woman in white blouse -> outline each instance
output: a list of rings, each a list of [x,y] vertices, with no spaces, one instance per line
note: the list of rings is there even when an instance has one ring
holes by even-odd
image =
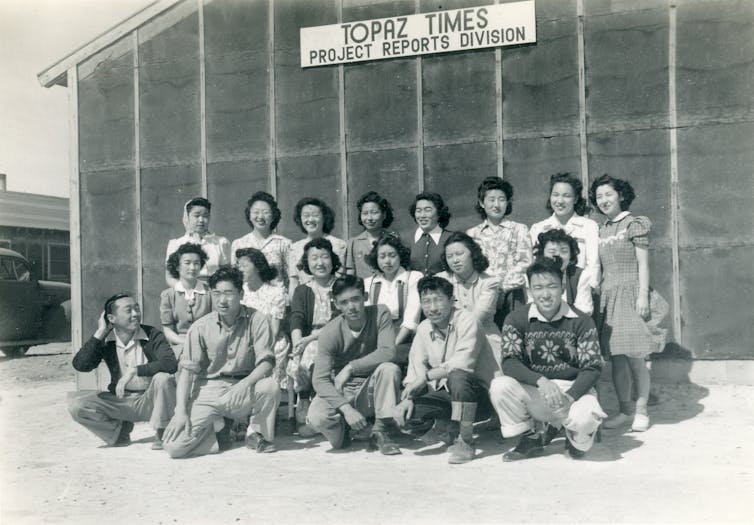
[[[536,244],[540,233],[553,229],[562,229],[569,235],[575,238],[579,247],[577,266],[583,270],[591,287],[597,290],[600,280],[599,243],[599,226],[595,221],[584,216],[588,210],[587,202],[583,195],[583,185],[579,178],[569,173],[559,173],[550,176],[550,194],[546,205],[547,209],[553,213],[550,217],[533,225],[530,230],[532,244]]]
[[[365,280],[365,288],[368,298],[368,304],[383,304],[388,308],[391,314],[396,332],[396,345],[399,349],[399,363],[407,362],[408,346],[420,320],[421,311],[417,289],[417,283],[423,276],[421,272],[410,271],[410,251],[395,234],[388,233],[381,236],[364,260],[377,272]]]

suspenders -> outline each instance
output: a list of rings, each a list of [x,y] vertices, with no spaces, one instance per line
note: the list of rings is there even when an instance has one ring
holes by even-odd
[[[402,320],[405,308],[405,304],[407,300],[408,288],[403,281],[398,281],[397,285],[398,297],[398,319]],[[369,298],[371,303],[375,305],[378,304],[378,300],[381,292],[381,286],[382,282],[380,281],[373,280],[369,292]]]

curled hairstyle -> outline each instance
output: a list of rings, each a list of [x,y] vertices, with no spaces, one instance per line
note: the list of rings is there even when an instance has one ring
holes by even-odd
[[[480,184],[478,188],[478,198],[475,207],[482,219],[486,219],[487,215],[482,205],[480,204],[484,199],[487,192],[493,190],[500,190],[505,194],[507,203],[504,216],[507,216],[512,213],[512,200],[514,191],[512,186],[509,182],[495,176],[491,176],[484,179]]]
[[[302,257],[297,265],[298,270],[302,270],[307,274],[312,275],[308,262],[308,252],[312,249],[318,249],[328,251],[332,264],[331,275],[334,275],[341,266],[341,262],[337,254],[333,250],[331,242],[325,238],[321,237],[310,241],[304,246]]]
[[[306,230],[303,225],[301,215],[303,208],[308,205],[315,206],[319,208],[323,216],[323,233],[328,234],[334,229],[335,221],[335,215],[333,210],[323,201],[317,198],[309,197],[304,197],[297,202],[294,212],[294,221],[305,234]]]
[[[184,243],[178,247],[178,249],[169,256],[166,265],[168,273],[175,279],[180,279],[179,270],[181,257],[186,254],[194,254],[198,255],[200,262],[200,268],[204,267],[208,258],[206,253],[199,244],[191,243]]]
[[[186,212],[189,214],[192,208],[198,206],[206,208],[208,212],[211,212],[211,204],[209,200],[203,197],[194,197],[186,203],[185,208]]]
[[[563,272],[561,268],[562,260],[559,256],[552,258],[537,258],[527,270],[526,273],[530,283],[533,275],[537,275],[550,274],[556,276],[558,280],[558,283],[562,283],[563,276]]]
[[[425,276],[420,279],[417,284],[417,291],[420,296],[429,291],[438,291],[443,294],[449,299],[453,299],[453,285],[447,280],[441,277],[435,276]]]
[[[277,269],[269,264],[264,254],[260,250],[253,248],[242,248],[235,251],[236,261],[240,261],[242,257],[247,257],[257,270],[261,280],[266,283],[271,281],[277,277],[278,273]]]
[[[636,196],[634,189],[629,182],[622,179],[613,178],[607,174],[604,174],[593,182],[590,187],[589,194],[590,202],[599,210],[596,200],[596,192],[598,187],[605,185],[609,185],[618,193],[620,200],[620,207],[622,211],[628,210],[631,204],[634,200]]]
[[[238,269],[229,265],[223,265],[216,270],[209,278],[209,285],[210,289],[214,290],[220,282],[231,282],[240,294],[242,293],[243,287],[243,273]]]
[[[332,296],[336,298],[347,290],[354,289],[358,291],[363,295],[365,294],[364,281],[363,279],[355,275],[347,275],[337,278],[333,283],[331,290],[332,290]]]
[[[574,193],[575,202],[574,203],[574,213],[580,216],[585,215],[588,211],[588,207],[587,202],[583,195],[583,185],[580,179],[571,173],[565,172],[567,173],[557,173],[550,176],[550,191],[546,203],[546,208],[549,212],[554,213],[550,200],[551,200],[550,196],[556,183],[565,183],[570,185]]]
[[[544,252],[545,248],[548,243],[567,244],[570,250],[570,259],[568,263],[568,267],[572,267],[576,265],[577,261],[577,257],[580,252],[577,239],[569,235],[562,229],[557,228],[543,232],[539,234],[537,244],[534,248],[534,255],[538,258],[544,257]]]
[[[484,254],[481,248],[470,236],[463,232],[453,232],[446,241],[441,256],[442,265],[444,270],[451,271],[447,262],[446,251],[448,246],[454,243],[462,243],[471,253],[472,263],[474,270],[481,273],[489,267],[489,260]]]
[[[356,205],[359,213],[358,218],[358,224],[363,227],[364,227],[361,217],[361,212],[364,205],[370,202],[377,204],[381,210],[384,217],[382,223],[382,227],[385,228],[389,227],[393,223],[394,217],[394,213],[391,205],[388,200],[383,197],[376,192],[370,191],[361,196],[358,200]]]
[[[397,235],[390,233],[386,233],[379,238],[377,242],[375,242],[371,251],[365,257],[365,261],[373,268],[377,271],[380,271],[378,264],[378,254],[380,246],[390,246],[395,249],[400,261],[400,266],[406,269],[410,267],[410,259],[411,253],[409,249],[405,246]]]
[[[115,304],[119,299],[133,297],[131,293],[125,292],[121,292],[114,295],[107,299],[104,305],[103,309],[106,315],[110,315],[114,313],[114,308]]]
[[[412,218],[416,221],[415,216],[418,201],[425,200],[432,202],[437,211],[438,217],[438,223],[441,228],[445,228],[449,223],[451,216],[449,209],[445,204],[442,196],[437,193],[429,192],[423,192],[416,195],[414,200],[409,209]]]
[[[281,212],[273,196],[266,192],[262,191],[258,191],[253,194],[247,202],[244,212],[244,218],[253,231],[254,227],[250,217],[251,209],[254,203],[260,201],[267,203],[271,209],[272,215],[272,220],[270,226],[270,230],[275,230],[281,218]]]

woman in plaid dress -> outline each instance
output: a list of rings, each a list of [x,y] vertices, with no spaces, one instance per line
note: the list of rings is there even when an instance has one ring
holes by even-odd
[[[666,331],[657,325],[668,312],[668,304],[649,287],[648,238],[651,227],[650,219],[642,216],[632,216],[628,209],[635,197],[634,190],[628,182],[604,175],[593,183],[590,189],[590,200],[606,218],[599,230],[599,255],[602,268],[600,307],[600,341],[604,354],[611,357],[613,381],[620,406],[620,413],[604,422],[605,428],[616,428],[630,423],[633,431],[646,431],[649,427],[647,405],[650,389],[650,376],[644,359],[652,352],[661,351]],[[635,391],[636,404],[635,415],[631,415],[632,384]]]

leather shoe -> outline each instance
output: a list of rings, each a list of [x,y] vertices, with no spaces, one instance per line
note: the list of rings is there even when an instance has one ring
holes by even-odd
[[[541,443],[544,448],[549,444],[562,433],[564,427],[558,428],[554,427],[553,425],[547,424],[545,429],[541,436]]]
[[[541,437],[534,433],[523,436],[515,448],[506,453],[502,457],[503,462],[511,462],[525,459],[529,459],[541,455],[544,449],[541,443]]]
[[[162,439],[164,433],[164,429],[158,429],[157,428],[155,437],[151,446],[151,450],[163,450],[163,446]]]
[[[115,447],[122,447],[127,446],[131,444],[130,434],[134,427],[133,422],[129,421],[122,421],[122,425],[117,438],[115,442],[110,446]]]
[[[373,431],[370,436],[367,449],[371,451],[379,450],[382,455],[395,455],[402,454],[397,444],[390,438],[386,432],[380,431]]]
[[[453,444],[449,448],[450,455],[448,459],[448,464],[461,464],[470,462],[474,457],[475,453],[475,449],[473,445],[465,441],[462,437],[458,436]]]
[[[566,438],[566,442],[565,446],[566,450],[572,459],[581,459],[585,455],[585,451],[580,450],[574,447],[570,440]]]
[[[273,443],[266,440],[261,434],[257,432],[253,432],[245,437],[246,447],[250,449],[256,450],[257,453],[271,453],[277,450]]]

